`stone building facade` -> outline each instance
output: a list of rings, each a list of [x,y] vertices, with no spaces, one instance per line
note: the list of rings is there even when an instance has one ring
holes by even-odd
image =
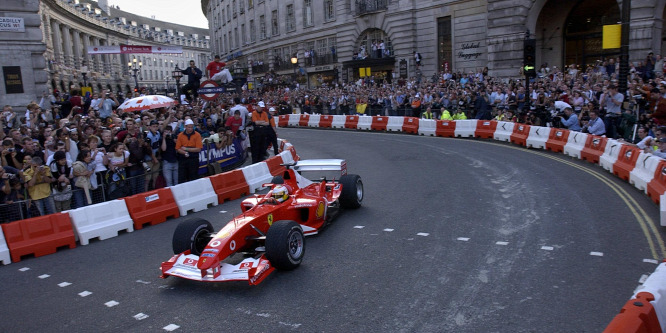
[[[106,89],[116,92],[129,93],[137,85],[158,92],[175,91],[175,81],[170,77],[175,65],[185,69],[192,58],[202,69],[210,59],[210,45],[208,30],[159,21],[125,12],[108,5],[106,0],[0,0],[0,17],[23,18],[25,31],[8,32],[0,30],[0,66],[20,69],[23,93],[6,93],[6,80],[0,81],[0,105],[25,106],[32,100],[38,101],[44,92],[53,89],[68,91],[73,87],[81,89],[86,84],[94,93]],[[182,46],[183,54],[115,54],[91,55],[87,53],[88,47],[122,45]],[[134,72],[128,69],[128,63],[135,59],[142,64],[135,81]]]
[[[503,78],[517,77],[523,60],[523,40],[528,37],[537,39],[537,63],[549,66],[577,65],[583,67],[613,57],[619,57],[619,49],[601,49],[602,25],[620,23],[621,0],[476,0],[454,1],[380,0],[270,0],[201,0],[202,9],[209,21],[212,52],[221,54],[228,59],[238,59],[249,67],[251,76],[260,77],[270,71],[280,74],[296,73],[307,76],[310,85],[318,85],[322,78],[331,79],[355,80],[369,71],[380,78],[421,75],[428,77],[437,71],[475,72],[487,66],[490,75]],[[631,1],[630,40],[630,61],[639,64],[651,50],[659,55],[662,51],[663,21],[666,0]],[[381,57],[372,55],[372,40],[383,40],[386,52]],[[417,69],[413,52],[422,55],[421,66]],[[357,56],[363,47],[370,56],[361,59]],[[298,59],[297,67],[289,63],[294,54]]]

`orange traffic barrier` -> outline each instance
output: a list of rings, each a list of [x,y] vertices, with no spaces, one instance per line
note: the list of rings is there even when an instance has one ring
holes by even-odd
[[[610,333],[614,333],[618,332],[627,333],[658,333],[662,332],[658,319],[656,311],[650,302],[656,299],[651,293],[641,292],[634,299],[628,300],[620,312],[611,322],[603,332]]]
[[[636,163],[640,153],[640,148],[628,145],[623,145],[620,149],[619,154],[617,160],[613,165],[613,173],[620,178],[626,180],[624,181],[629,181],[631,171],[636,167]]]
[[[344,126],[346,128],[353,129],[357,129],[358,121],[358,116],[352,115],[348,115],[347,117],[346,115],[346,120]]]
[[[138,230],[142,229],[145,225],[154,225],[165,222],[169,218],[176,218],[180,217],[179,209],[172,192],[170,188],[163,188],[130,196],[124,198],[129,213],[134,223],[134,229]]]
[[[237,169],[232,171],[226,172],[209,177],[215,192],[218,196],[218,202],[222,203],[226,201],[236,200],[250,193],[249,186],[246,181],[243,173],[241,169]]]
[[[659,162],[655,172],[653,179],[648,183],[647,188],[647,194],[655,203],[660,204],[660,198],[662,194],[666,193],[666,159]]]
[[[528,137],[529,137],[530,131],[530,125],[519,124],[515,124],[514,127],[513,132],[510,137],[510,142],[514,144],[522,145],[523,146],[527,146],[526,142]]]
[[[19,262],[22,256],[33,254],[37,257],[55,253],[59,247],[67,246],[70,248],[76,248],[76,241],[69,214],[65,213],[58,213],[2,224],[2,227],[8,248],[10,252],[12,262]]]
[[[564,147],[568,142],[568,138],[571,131],[564,129],[555,129],[550,132],[550,135],[546,143],[546,149],[554,152],[563,153]]]
[[[286,127],[288,126],[289,116],[290,115],[280,115],[278,121],[278,127]]]
[[[455,137],[455,133],[456,123],[455,121],[443,120],[437,120],[436,123],[436,133],[435,131],[436,136],[445,137]]]
[[[416,134],[418,133],[419,123],[419,118],[417,117],[405,117],[403,125],[402,130],[405,133],[411,133]]]
[[[496,130],[497,126],[497,121],[491,120],[482,120],[477,123],[477,125],[474,136],[480,138],[492,139],[494,138],[494,134]]]
[[[371,130],[376,131],[386,131],[387,126],[389,118],[390,117],[382,116],[373,116],[372,119]]]
[[[309,114],[301,114],[300,117],[299,122],[299,126],[302,127],[308,127],[309,120],[310,116]]]
[[[333,117],[332,115],[321,115],[319,125],[320,128],[330,128],[332,127]]]
[[[604,153],[606,146],[607,142],[607,138],[594,135],[588,135],[588,137],[584,147],[581,151],[581,159],[593,163],[598,164],[600,157]]]
[[[264,161],[267,165],[270,172],[272,176],[280,175],[285,174],[283,173],[287,170],[285,166],[281,166],[282,163],[284,163],[281,157],[278,155],[279,156],[274,156]]]

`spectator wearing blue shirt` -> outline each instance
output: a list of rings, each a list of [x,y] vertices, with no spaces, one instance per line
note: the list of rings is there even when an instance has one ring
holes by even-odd
[[[583,127],[583,131],[591,134],[600,136],[605,134],[605,125],[603,121],[598,116],[598,111],[594,110],[590,110],[589,113],[590,119],[588,123]]]
[[[579,124],[578,117],[573,111],[572,108],[568,107],[564,109],[564,112],[567,118],[560,116],[562,125],[566,126],[568,130],[573,131],[581,131],[581,128]]]

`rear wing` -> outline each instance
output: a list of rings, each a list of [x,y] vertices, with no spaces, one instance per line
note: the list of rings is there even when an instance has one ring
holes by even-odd
[[[340,171],[342,176],[347,174],[346,160],[340,159],[311,159],[309,160],[301,160],[291,167],[296,171],[300,172],[307,171]]]

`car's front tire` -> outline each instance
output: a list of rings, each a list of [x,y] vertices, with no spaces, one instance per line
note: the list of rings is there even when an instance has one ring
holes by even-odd
[[[303,259],[305,251],[305,238],[301,226],[294,221],[286,220],[282,220],[273,223],[267,232],[265,245],[266,251],[266,256],[273,266],[282,270],[290,270],[294,269],[300,265]]]
[[[180,223],[179,224],[174,232],[172,243],[172,247],[175,254],[179,254],[188,250],[190,250],[192,254],[199,256],[211,239],[211,234],[214,230],[210,222],[203,219],[197,218],[187,220]]]

